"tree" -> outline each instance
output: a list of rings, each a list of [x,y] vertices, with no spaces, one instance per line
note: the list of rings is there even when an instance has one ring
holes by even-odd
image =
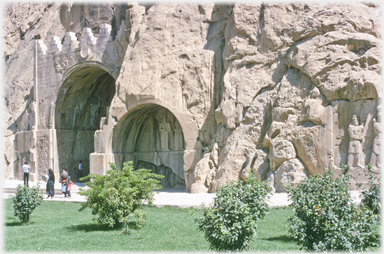
[[[139,208],[146,201],[152,205],[154,195],[153,190],[162,188],[159,179],[163,178],[164,176],[151,173],[151,170],[145,169],[134,170],[132,162],[124,162],[122,171],[113,163],[109,163],[111,170],[107,170],[106,175],[99,175],[91,174],[81,179],[83,181],[87,181],[85,184],[91,188],[87,189],[80,189],[80,195],[87,196],[87,201],[81,204],[80,211],[88,207],[92,210],[92,214],[97,216],[95,223],[107,223],[109,227],[113,227],[118,224],[122,223],[126,223],[126,232],[129,232],[128,223],[128,219],[135,217],[138,219],[137,224],[139,228],[144,224],[144,220],[147,214]]]

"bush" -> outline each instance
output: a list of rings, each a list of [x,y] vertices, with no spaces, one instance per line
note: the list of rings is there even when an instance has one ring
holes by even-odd
[[[349,196],[349,189],[348,185],[349,179],[346,175],[349,167],[345,167],[345,174],[335,179],[331,170],[327,171],[324,176],[320,175],[311,176],[294,186],[288,186],[287,188],[294,210],[294,215],[288,219],[289,229],[289,233],[302,245],[304,249],[322,251],[338,251],[342,250],[355,251],[366,251],[371,246],[378,246],[376,237],[371,229],[371,225],[373,217],[372,212],[364,206],[360,206],[352,202]]]
[[[143,224],[147,214],[139,208],[146,201],[152,205],[154,195],[153,190],[162,188],[159,181],[163,176],[151,173],[151,170],[145,169],[133,170],[133,166],[132,162],[124,162],[122,171],[115,164],[110,163],[111,170],[107,170],[106,175],[99,175],[91,174],[80,179],[88,182],[84,183],[91,188],[86,190],[80,189],[80,195],[87,196],[87,201],[81,204],[80,211],[88,207],[92,209],[92,214],[97,216],[95,223],[106,223],[109,227],[113,227],[118,224],[125,223],[127,232],[129,232],[128,227],[128,220],[135,217],[138,219],[136,225],[140,228]]]
[[[39,194],[39,183],[38,185],[31,188],[25,185],[24,186],[19,184],[16,189],[16,191],[15,195],[10,197],[13,203],[14,215],[18,217],[22,223],[24,223],[29,221],[30,215],[33,211],[33,210],[42,204],[43,196],[44,195]]]
[[[214,200],[213,208],[204,209],[204,218],[199,218],[195,217],[195,221],[198,223],[199,229],[205,233],[205,236],[210,245],[210,249],[217,250],[243,250],[249,247],[252,237],[256,234],[257,220],[264,217],[268,210],[268,206],[266,202],[270,189],[267,183],[254,178],[251,173],[249,177],[246,181],[240,180],[236,182],[231,181],[217,190]]]
[[[381,181],[380,176],[375,176],[372,168],[372,164],[368,164],[369,178],[369,189],[367,190],[363,190],[362,193],[362,197],[361,204],[367,206],[375,214],[376,220],[376,221],[380,221],[381,219],[380,213],[381,209],[381,196],[380,192],[381,188]]]

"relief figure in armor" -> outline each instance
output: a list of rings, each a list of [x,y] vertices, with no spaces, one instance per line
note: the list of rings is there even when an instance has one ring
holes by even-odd
[[[381,167],[381,161],[380,157],[381,147],[381,116],[382,112],[381,111],[381,106],[378,107],[377,120],[373,118],[373,128],[375,135],[375,137],[373,143],[373,147],[371,157],[371,164],[372,164],[374,168],[376,168],[380,169]]]
[[[356,114],[352,116],[352,121],[349,126],[348,129],[350,139],[349,143],[348,154],[348,164],[352,167],[363,167],[360,163],[360,159],[362,150],[362,146],[361,143],[364,138],[363,133],[364,127],[363,125],[359,125]]]

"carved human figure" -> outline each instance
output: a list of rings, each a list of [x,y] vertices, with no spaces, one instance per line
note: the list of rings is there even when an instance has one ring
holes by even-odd
[[[98,103],[91,102],[90,105],[89,110],[90,116],[89,121],[89,125],[92,129],[97,123],[94,121],[96,121],[98,113],[99,107]]]
[[[318,88],[316,87],[310,91],[310,98],[306,100],[304,106],[303,115],[300,120],[301,122],[310,121],[316,124],[324,125],[326,122],[326,109],[322,104],[322,99],[318,96],[320,96],[320,92]]]
[[[381,116],[382,112],[381,111],[381,107],[379,108],[378,106],[377,122],[376,119],[373,119],[373,127],[375,134],[375,138],[374,138],[372,151],[371,158],[371,164],[376,168],[381,168],[381,161],[380,157],[381,145]]]
[[[57,73],[62,73],[63,71],[63,69],[60,63],[60,59],[59,57],[55,57],[54,63],[55,61],[54,65]]]
[[[74,111],[73,127],[75,127],[79,125],[83,111],[84,106],[85,102],[83,100],[82,102],[78,103],[75,108]]]
[[[175,135],[174,141],[175,143],[175,150],[178,151],[182,150],[183,149],[182,145],[183,147],[182,141],[183,143],[182,131],[181,127],[176,118],[175,119],[174,125],[175,127],[174,131]]]
[[[164,151],[168,151],[169,149],[168,145],[169,133],[171,130],[171,126],[167,118],[165,113],[161,118],[161,122],[159,124],[160,136],[161,140],[161,150]]]
[[[64,72],[64,68],[62,67],[60,63],[60,59],[59,57],[55,57],[54,64],[58,79],[59,80],[61,80],[63,72]]]
[[[81,112],[79,108],[79,104],[77,104],[74,110],[73,121],[73,123],[72,128],[74,129],[77,125],[78,120],[81,113]]]
[[[362,152],[362,148],[361,143],[364,138],[363,132],[364,128],[364,126],[358,124],[357,116],[353,114],[352,119],[352,121],[348,128],[348,130],[350,138],[348,152],[348,164],[352,167],[356,166],[360,167],[364,167],[359,163],[360,161],[360,157]]]
[[[62,70],[64,73],[67,68],[69,64],[68,65],[68,61],[66,57],[63,57],[62,60],[63,65],[62,63],[63,67],[62,65]]]

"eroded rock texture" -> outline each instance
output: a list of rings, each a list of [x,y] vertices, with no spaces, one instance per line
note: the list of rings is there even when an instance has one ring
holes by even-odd
[[[331,168],[336,170],[351,157],[356,157],[352,170],[355,181],[365,181],[363,166],[373,159],[376,168],[380,167],[380,105],[382,94],[380,67],[381,42],[380,25],[380,8],[374,4],[356,3],[291,4],[267,3],[202,4],[188,3],[126,4],[14,4],[6,5],[6,85],[7,121],[5,157],[7,178],[20,178],[21,160],[31,160],[37,178],[49,167],[60,168],[64,166],[72,168],[79,159],[84,159],[90,173],[104,173],[110,160],[119,164],[132,159],[137,167],[146,167],[165,175],[164,186],[185,188],[193,193],[212,192],[230,180],[246,178],[251,170],[259,179],[268,181],[273,189],[279,192],[285,191],[285,184],[293,183]]]

